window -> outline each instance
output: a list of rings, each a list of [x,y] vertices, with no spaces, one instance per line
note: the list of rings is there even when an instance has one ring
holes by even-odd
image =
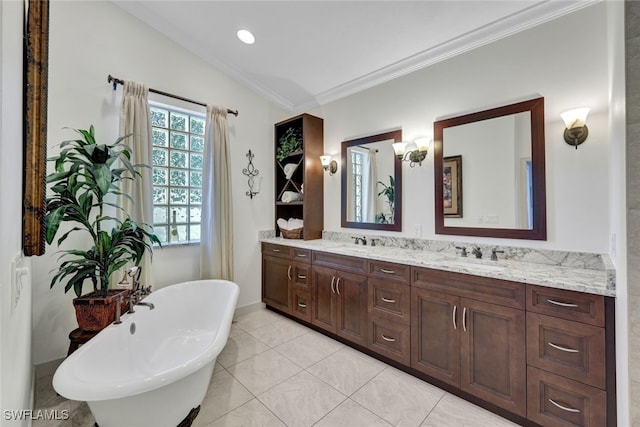
[[[205,120],[203,115],[190,111],[174,109],[162,105],[150,104],[152,129],[153,223],[155,233],[163,243],[175,243],[198,242],[200,238],[200,231],[202,196],[202,178]]]
[[[352,184],[354,197],[353,202],[354,222],[363,222],[363,209],[362,205],[363,197],[362,190],[363,158],[363,154],[351,149],[352,177]]]

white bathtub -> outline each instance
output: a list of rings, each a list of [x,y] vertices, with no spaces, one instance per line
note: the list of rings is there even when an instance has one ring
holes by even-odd
[[[240,288],[235,283],[222,280],[203,280],[182,283],[163,288],[151,294],[143,300],[155,304],[153,311],[144,306],[135,306],[135,313],[122,315],[122,324],[110,325],[66,359],[58,368],[53,379],[53,386],[59,394],[69,399],[87,402],[100,427],[176,427],[192,410],[200,405],[205,396],[217,356],[226,344]]]

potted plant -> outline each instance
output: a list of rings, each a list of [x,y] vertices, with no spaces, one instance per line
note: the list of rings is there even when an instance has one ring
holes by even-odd
[[[289,127],[282,136],[278,139],[278,148],[276,157],[280,162],[292,153],[301,149],[302,147],[302,138],[300,130],[293,127]]]
[[[381,223],[393,223],[394,211],[394,201],[395,193],[394,195],[395,186],[395,182],[393,176],[389,175],[389,185],[387,185],[381,181],[376,184],[382,185],[383,190],[378,193],[378,196],[384,195],[387,199],[390,211],[390,215],[385,217],[384,214],[379,218]],[[376,221],[377,223],[378,218],[377,216]],[[387,221],[383,222],[382,221]]]
[[[73,288],[77,297],[74,302],[79,327],[84,330],[94,331],[102,329],[114,320],[116,302],[124,291],[110,290],[109,285],[112,274],[128,264],[139,265],[146,250],[152,251],[151,243],[161,244],[158,237],[146,229],[146,224],[137,225],[128,215],[123,221],[105,213],[106,206],[122,210],[115,202],[117,195],[121,194],[118,184],[125,179],[136,179],[140,174],[136,169],[147,165],[132,165],[130,149],[121,141],[128,136],[118,138],[112,145],[96,143],[94,128],[92,124],[88,130],[74,129],[81,138],[62,142],[60,154],[50,159],[55,165],[55,171],[47,175],[47,183],[51,184],[51,196],[46,199],[45,230],[47,243],[51,245],[57,235],[62,234],[57,240],[58,247],[71,235],[80,234],[90,237],[91,247],[85,250],[78,248],[62,250],[61,263],[57,272],[51,280],[50,287],[66,280],[65,293]],[[86,283],[92,283],[92,291],[86,295],[81,294]],[[72,223],[73,227],[62,231],[61,223]]]

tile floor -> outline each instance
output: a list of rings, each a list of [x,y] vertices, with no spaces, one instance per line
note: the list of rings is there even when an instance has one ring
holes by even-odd
[[[240,316],[233,325],[227,345],[218,358],[209,389],[193,427],[253,426],[332,427],[420,426],[441,427],[499,427],[517,425],[446,392],[275,313],[263,309]],[[56,422],[34,421],[33,427],[92,427],[94,420],[85,403],[66,400],[56,395],[51,386],[52,374],[39,377],[36,384],[36,409],[69,409],[70,419]]]

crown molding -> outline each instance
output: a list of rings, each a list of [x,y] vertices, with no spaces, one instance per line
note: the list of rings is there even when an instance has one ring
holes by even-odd
[[[383,68],[365,75],[346,83],[317,94],[308,101],[294,106],[295,111],[326,104],[397,78],[485,45],[592,5],[603,0],[578,0],[573,2],[548,1],[534,5],[529,8],[484,26]]]

